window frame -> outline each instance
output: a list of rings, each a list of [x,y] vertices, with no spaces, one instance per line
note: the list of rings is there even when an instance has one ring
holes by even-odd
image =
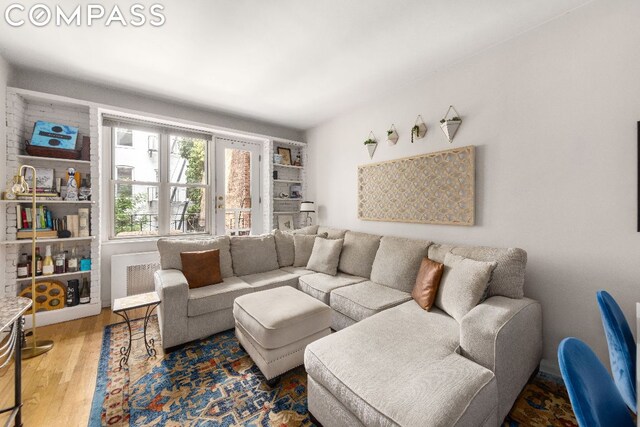
[[[183,135],[192,132],[194,136],[201,135],[205,144],[204,176],[204,184],[170,182],[171,152],[171,136],[181,136],[181,129],[174,129],[160,123],[149,123],[139,127],[133,120],[130,124],[123,120],[119,126],[112,124],[103,124],[103,128],[108,128],[109,149],[109,189],[111,198],[115,205],[116,185],[147,186],[147,192],[155,186],[159,195],[157,201],[158,205],[158,234],[148,234],[120,236],[116,235],[115,207],[111,206],[109,210],[109,240],[136,240],[155,239],[165,237],[189,237],[207,235],[211,235],[214,228],[213,201],[214,179],[211,166],[214,136],[210,133],[197,130],[184,129]],[[132,132],[138,128],[150,132],[158,132],[157,149],[158,159],[157,168],[158,181],[149,181],[125,180],[117,179],[117,167],[124,166],[116,164],[115,156],[116,148],[134,149],[134,146],[124,146],[117,143],[117,129],[121,129],[129,125]],[[189,188],[203,188],[205,194],[202,202],[205,207],[205,221],[204,230],[200,232],[182,233],[171,233],[171,211],[170,192],[172,187]],[[103,136],[107,137],[106,133],[103,129]]]

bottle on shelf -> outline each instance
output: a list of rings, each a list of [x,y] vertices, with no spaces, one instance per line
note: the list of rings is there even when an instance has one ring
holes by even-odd
[[[76,306],[79,302],[79,279],[73,279],[68,281],[67,280],[66,307]]]
[[[29,277],[30,274],[28,258],[26,253],[22,253],[20,257],[19,262],[17,266],[17,277],[20,278],[24,278]]]
[[[57,274],[61,274],[65,273],[65,254],[64,252],[60,252],[55,256],[54,273]]]
[[[80,292],[79,303],[82,304],[86,304],[90,303],[90,289],[88,280],[86,276],[82,278],[82,284]]]
[[[76,247],[72,247],[71,253],[67,261],[67,271],[70,272],[77,272],[78,270],[78,260]]]
[[[36,246],[36,257],[35,261],[36,265],[36,276],[42,276],[43,272],[43,262],[42,257],[40,254],[40,248]]]
[[[51,245],[46,245],[45,250],[45,256],[44,260],[42,264],[42,276],[46,276],[54,274],[54,263],[53,259],[51,255]]]

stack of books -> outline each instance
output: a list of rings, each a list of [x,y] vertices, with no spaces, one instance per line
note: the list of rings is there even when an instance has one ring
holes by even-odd
[[[65,230],[70,231],[70,237],[87,237],[90,235],[89,222],[89,208],[84,208],[78,209],[78,214],[71,215],[67,215],[61,218],[54,218],[50,209],[46,206],[39,206],[34,213],[30,207],[24,207],[17,204],[16,209],[17,221],[16,219],[17,235],[17,239],[27,239],[32,238],[33,228],[35,219],[36,234],[38,238],[54,238],[58,237],[58,231]]]

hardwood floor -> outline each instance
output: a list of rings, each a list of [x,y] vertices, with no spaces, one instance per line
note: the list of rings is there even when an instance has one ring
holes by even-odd
[[[38,328],[38,338],[54,340],[54,348],[47,353],[32,359],[23,361],[22,370],[23,392],[23,423],[25,427],[56,426],[74,427],[79,426],[87,426],[95,385],[104,327],[109,324],[122,322],[121,318],[107,308],[102,310],[100,315],[44,327]],[[13,404],[13,364],[3,370],[0,380],[0,407],[4,408]],[[132,312],[132,318],[143,317],[144,311]],[[5,424],[7,417],[0,415],[0,426]]]

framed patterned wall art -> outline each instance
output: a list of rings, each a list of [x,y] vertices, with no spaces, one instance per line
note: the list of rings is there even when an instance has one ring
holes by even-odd
[[[362,220],[457,225],[474,226],[475,212],[475,146],[467,146],[459,148],[359,166],[358,171],[358,218]]]

